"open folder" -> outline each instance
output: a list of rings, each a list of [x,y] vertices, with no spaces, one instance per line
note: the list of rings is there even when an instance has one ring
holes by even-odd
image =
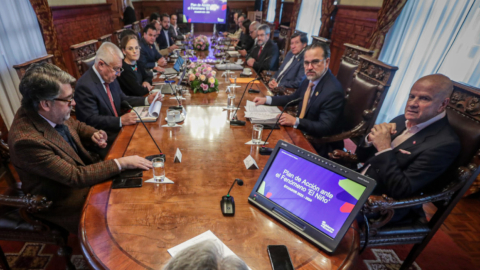
[[[158,118],[159,117],[162,104],[161,99],[162,95],[159,91],[150,105],[151,106],[140,106],[132,108],[138,113],[138,114],[144,122],[155,122]],[[135,122],[140,122],[140,120],[137,115],[137,121]]]

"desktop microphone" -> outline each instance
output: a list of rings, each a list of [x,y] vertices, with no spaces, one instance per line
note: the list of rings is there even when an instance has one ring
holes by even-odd
[[[271,155],[274,149],[265,147],[266,144],[270,136],[277,125],[280,118],[288,106],[301,100],[302,100],[302,98],[298,98],[289,102],[284,106],[282,111],[281,113],[277,119],[274,125],[266,139],[263,146],[259,149],[259,154],[262,155]]]
[[[243,126],[247,123],[244,121],[238,120],[237,117],[237,112],[239,109],[241,102],[242,101],[246,91],[247,90],[249,85],[253,82],[259,79],[258,78],[257,76],[256,78],[247,83],[247,85],[245,88],[241,98],[235,111],[233,117],[232,115],[232,120],[230,120],[230,125],[237,126]],[[234,91],[233,89],[232,91]]]
[[[179,100],[177,95],[176,92],[177,91],[179,90],[174,90],[171,84],[172,83],[168,83],[168,84],[170,87],[174,96],[175,96],[179,105],[180,106],[172,106],[168,107],[171,108],[175,110],[183,110],[183,106],[180,104],[182,104],[180,100]]]
[[[151,161],[155,158],[157,157],[161,157],[165,159],[165,156],[151,134],[148,129],[145,125],[142,119],[138,113],[133,108],[129,103],[128,101],[124,100],[121,102],[121,106],[124,107],[129,108],[136,113],[141,122],[155,144],[160,154],[156,155],[152,155],[145,157],[147,160]]]
[[[222,200],[220,201],[221,211],[222,209],[222,214],[226,216],[233,216],[235,213],[235,207],[234,198],[231,196],[229,194],[231,190],[235,184],[236,181],[240,187],[241,186],[243,185],[243,180],[239,179],[235,179],[227,195],[222,197]]]

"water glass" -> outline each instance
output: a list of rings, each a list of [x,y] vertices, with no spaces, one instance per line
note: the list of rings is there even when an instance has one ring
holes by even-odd
[[[164,158],[160,157],[157,157],[152,160],[153,166],[153,171],[154,181],[160,183],[164,181],[165,177],[165,162]]]
[[[176,115],[178,112],[177,110],[169,109],[167,111],[167,122],[168,126],[172,127],[175,126],[176,122],[175,121]]]
[[[236,80],[237,78],[236,74],[232,73],[230,76],[231,79],[233,79],[233,84],[231,86],[234,88],[236,88]]]
[[[236,92],[232,91],[228,93],[227,100],[227,108],[232,110],[235,109],[236,105],[235,107],[235,97],[236,99],[235,93]]]
[[[259,124],[255,124],[253,125],[252,138],[252,143],[256,144],[260,144],[262,139],[262,133],[264,126]]]

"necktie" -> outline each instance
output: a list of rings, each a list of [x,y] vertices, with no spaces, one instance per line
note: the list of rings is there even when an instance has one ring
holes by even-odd
[[[304,118],[306,111],[306,110],[310,96],[311,91],[314,85],[312,82],[310,82],[304,96],[302,105],[302,109],[299,117],[300,119]]]
[[[115,117],[118,117],[118,112],[117,114],[116,108],[114,103],[113,98],[111,94],[110,87],[109,89],[109,85],[108,83],[104,83],[107,93],[108,96],[114,113]]]
[[[256,57],[259,57],[262,51],[263,47],[262,45],[259,50],[258,56]]]
[[[287,73],[288,69],[291,67],[292,63],[296,58],[295,56],[293,57],[289,60],[289,61],[284,67],[284,68],[281,72],[277,78],[277,83],[281,83],[280,82]]]
[[[57,124],[55,127],[55,129],[70,146],[77,152],[77,148],[70,133],[68,129],[65,125]]]

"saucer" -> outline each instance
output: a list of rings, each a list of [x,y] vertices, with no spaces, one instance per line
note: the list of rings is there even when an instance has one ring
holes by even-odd
[[[253,73],[252,72],[248,73],[243,73],[242,71],[241,75],[247,76],[251,76]]]

